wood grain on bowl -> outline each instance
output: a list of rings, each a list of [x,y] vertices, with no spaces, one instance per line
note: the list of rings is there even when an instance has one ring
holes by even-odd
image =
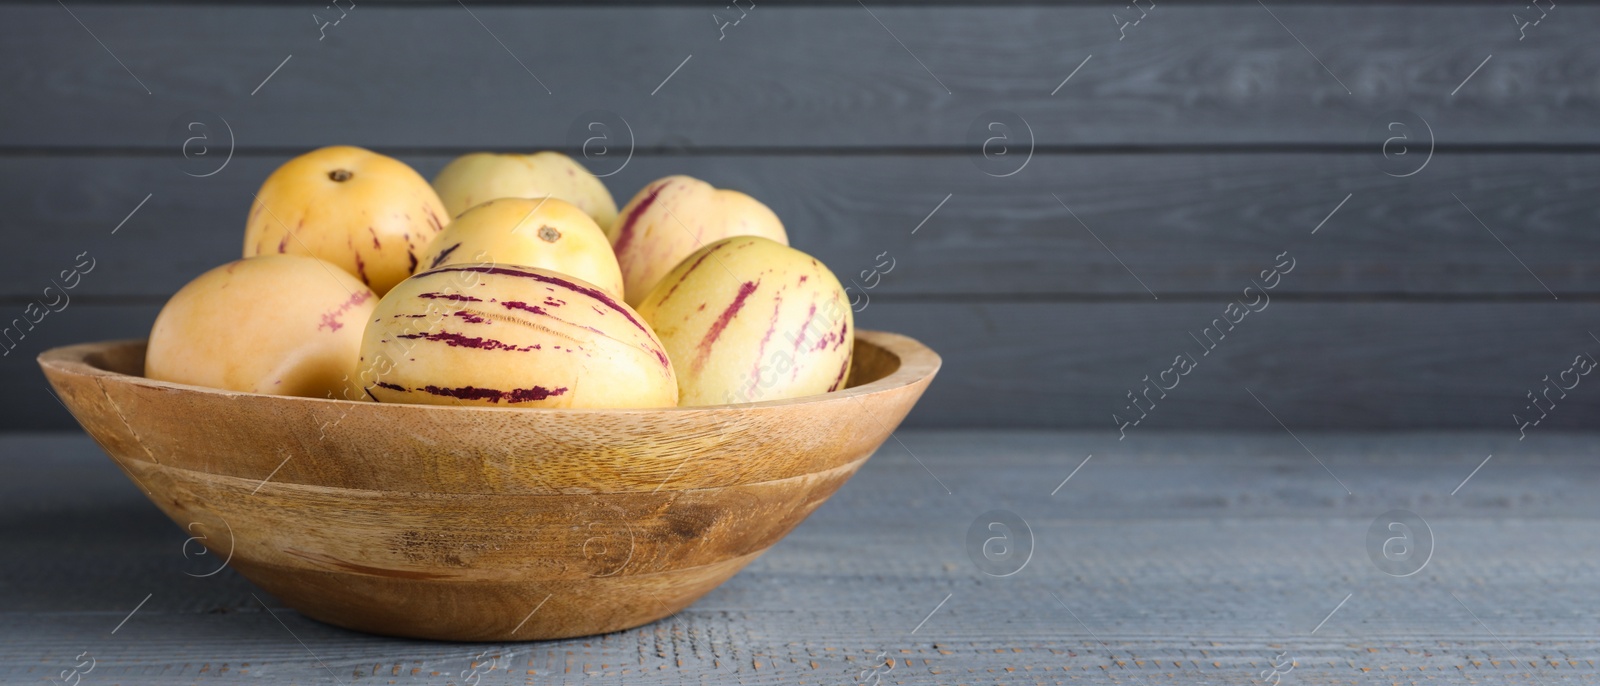
[[[404,405],[255,395],[160,382],[142,378],[143,341],[92,343],[49,350],[38,358],[47,376],[79,422],[172,520],[195,533],[246,577],[304,614],[333,624],[375,633],[452,640],[525,640],[579,636],[636,627],[687,607],[782,538],[843,484],[893,431],[931,381],[941,362],[936,354],[907,336],[861,330],[848,388],[834,393],[747,405],[641,410],[568,410]]]

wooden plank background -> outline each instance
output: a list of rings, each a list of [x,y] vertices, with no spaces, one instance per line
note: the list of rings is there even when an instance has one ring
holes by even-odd
[[[53,313],[0,361],[0,383],[19,390],[0,402],[0,428],[69,428],[73,421],[48,397],[31,357],[46,345],[143,334],[163,299],[195,274],[236,255],[250,194],[277,163],[314,146],[348,142],[397,155],[429,177],[454,155],[477,149],[564,149],[577,155],[587,111],[607,110],[628,123],[633,157],[605,180],[620,204],[654,177],[684,172],[761,197],[783,217],[795,243],[859,284],[873,284],[861,325],[912,333],[945,355],[946,367],[909,425],[1103,428],[1114,433],[1144,375],[1157,374],[1284,250],[1297,259],[1267,309],[1250,317],[1136,428],[1274,428],[1277,422],[1242,389],[1253,388],[1290,427],[1485,427],[1515,431],[1512,417],[1579,353],[1597,352],[1600,222],[1600,50],[1592,46],[1600,9],[1564,4],[1519,34],[1510,5],[1482,2],[1266,4],[1230,1],[1157,7],[1120,32],[1112,14],[1133,18],[1126,6],[922,2],[762,4],[720,33],[711,15],[723,5],[489,3],[361,5],[319,33],[310,8],[287,3],[0,4],[0,203],[15,264],[0,273],[0,323],[11,320],[83,252],[97,260],[62,312]],[[1025,165],[1008,177],[986,174],[980,144],[995,110],[1011,111],[1027,123],[1008,130]],[[200,110],[228,164],[199,179],[171,137]],[[1416,174],[1384,173],[1382,148],[1392,110],[1414,112]],[[1546,412],[1542,427],[1597,427],[1600,395],[1580,386]],[[870,269],[890,259],[895,269],[873,280]]]
[[[1110,17],[1128,5],[1086,3],[1064,7],[973,4],[966,7],[893,6],[870,14],[860,6],[794,7],[764,3],[720,34],[710,16],[727,3],[666,7],[485,6],[468,13],[455,3],[393,9],[365,3],[320,35],[310,16],[317,7],[85,6],[79,15],[145,85],[141,88],[59,5],[41,4],[6,8],[2,53],[7,62],[31,65],[0,77],[11,104],[0,116],[0,144],[33,147],[160,147],[171,119],[192,108],[211,109],[229,118],[243,144],[294,149],[327,139],[390,148],[540,147],[564,144],[571,119],[589,109],[608,109],[628,117],[643,148],[961,147],[968,124],[987,109],[1011,109],[1030,118],[1041,145],[1362,144],[1372,116],[1399,106],[1435,119],[1440,137],[1454,144],[1600,142],[1592,120],[1600,95],[1600,63],[1590,41],[1600,9],[1563,4],[1519,41],[1510,4],[1280,6],[1275,14],[1317,54],[1315,60],[1255,1],[1189,6],[1162,3],[1137,25],[1120,32]],[[1469,86],[1450,94],[1487,54],[1497,54]],[[254,96],[250,94],[287,54],[294,59]],[[649,94],[689,54],[694,59],[653,96]],[[1094,57],[1064,88],[1051,93],[1089,54]],[[474,19],[474,13],[518,57],[514,60]]]

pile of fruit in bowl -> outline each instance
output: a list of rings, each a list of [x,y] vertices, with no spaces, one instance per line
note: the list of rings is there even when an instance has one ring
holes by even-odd
[[[200,274],[170,298],[145,340],[90,343],[47,351],[39,361],[73,415],[162,510],[240,573],[309,617],[375,633],[456,640],[520,640],[585,635],[637,626],[680,610],[754,560],[845,483],[908,413],[939,367],[938,355],[904,335],[856,330],[848,295],[826,265],[791,246],[780,218],[757,199],[689,177],[673,175],[648,184],[620,210],[601,181],[565,155],[474,153],[450,162],[431,184],[404,163],[358,147],[318,149],[286,162],[265,180],[247,213],[242,258]]]

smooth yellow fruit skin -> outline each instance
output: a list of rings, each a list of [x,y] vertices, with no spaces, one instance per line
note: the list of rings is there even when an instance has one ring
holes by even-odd
[[[235,261],[210,270],[183,286],[162,308],[150,333],[144,374],[151,379],[244,392],[311,397],[341,397],[346,378],[355,372],[363,330],[379,300],[375,293],[336,266],[313,258],[295,255],[268,255]]]
[[[422,272],[401,283],[382,299],[369,321],[362,340],[359,382],[371,399],[381,402],[562,408],[650,408],[676,405],[677,387],[674,372],[660,342],[634,310],[592,284],[555,271],[501,264],[456,264]]]
[[[554,197],[571,203],[587,214],[601,227],[609,226],[617,214],[616,201],[601,181],[580,164],[564,154],[548,151],[529,154],[509,154],[481,152],[464,155],[447,164],[435,177],[433,184],[450,216],[454,217],[483,202],[506,197],[521,198]]]
[[[275,170],[261,186],[249,213],[243,256],[283,253],[317,257],[339,266],[381,295],[415,271],[418,255],[449,220],[449,215],[428,182],[403,162],[354,146],[325,147],[292,159]]]
[[[737,236],[719,240],[696,252],[666,275],[637,308],[663,343],[677,373],[680,406],[733,404],[792,398],[839,390],[846,382],[854,344],[854,321],[848,297],[834,274],[812,256],[769,239],[752,236]]]
[[[623,292],[622,275],[607,237],[588,215],[572,204],[556,198],[501,198],[478,205],[457,216],[445,230],[437,236],[422,255],[419,269],[426,270],[449,264],[488,262],[542,268],[574,276],[598,286],[617,299],[621,299]]]
[[[740,192],[718,189],[703,181],[681,175],[665,177],[649,184],[630,201],[607,231],[622,271],[628,304],[637,306],[664,275],[701,247],[730,236],[741,235],[761,236],[785,245],[789,242],[779,217],[762,203]]]

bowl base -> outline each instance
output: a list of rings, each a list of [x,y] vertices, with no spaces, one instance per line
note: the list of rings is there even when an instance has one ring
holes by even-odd
[[[301,614],[325,623],[362,632],[399,637],[449,641],[504,642],[573,638],[635,628],[675,614],[737,573],[764,550],[702,566],[652,574],[531,583],[473,581],[469,582],[362,575],[284,567],[234,560],[239,572]]]

